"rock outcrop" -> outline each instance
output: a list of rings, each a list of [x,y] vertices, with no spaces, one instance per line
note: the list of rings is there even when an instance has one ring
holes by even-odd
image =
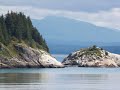
[[[52,67],[62,67],[64,66],[53,57],[49,54],[49,48],[45,40],[38,30],[34,27],[30,18],[31,17],[29,17],[25,15],[21,12],[18,13],[10,11],[12,12],[10,13],[8,13],[4,16],[0,16],[0,68],[14,68],[21,67],[19,68],[28,67]]]
[[[104,50],[101,48],[94,46],[93,47],[85,48],[87,49],[82,49],[78,51],[74,52],[70,54],[64,59],[62,63],[65,65],[78,65],[80,67],[119,67],[120,65],[120,55],[111,53],[105,50]]]
[[[2,53],[1,55],[0,53],[0,68],[28,68],[39,67],[37,68],[41,67],[46,68],[46,67],[51,68],[58,68],[65,67],[60,63],[62,62],[59,62],[53,57],[48,53],[46,51],[38,49],[36,49],[29,47],[26,45],[18,44],[14,44],[13,49],[14,49],[14,53],[13,51],[9,51],[8,48],[7,48],[3,45],[1,43],[1,47],[0,49]],[[12,54],[15,53],[14,55]]]

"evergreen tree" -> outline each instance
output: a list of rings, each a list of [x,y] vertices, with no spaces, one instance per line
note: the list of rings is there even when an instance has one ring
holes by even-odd
[[[23,13],[20,12],[20,13],[11,12],[11,13],[8,12],[4,18],[3,14],[2,16],[0,16],[0,41],[1,42],[6,45],[10,45],[8,44],[14,39],[12,38],[16,39],[15,38],[19,41],[21,41],[19,42],[23,41],[27,44],[32,47],[40,48],[45,50],[49,52],[49,49],[46,43],[46,42],[35,27],[32,24],[30,17],[26,17]]]

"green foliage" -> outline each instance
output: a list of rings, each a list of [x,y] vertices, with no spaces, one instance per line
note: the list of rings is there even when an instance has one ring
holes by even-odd
[[[12,41],[16,41],[20,43],[23,41],[29,46],[31,47],[43,49],[49,52],[49,48],[48,48],[47,44],[36,28],[32,25],[32,23],[30,19],[30,17],[26,17],[23,13],[19,12],[21,13],[16,13],[12,12],[10,13],[8,12],[5,16],[1,15],[3,16],[0,16],[0,42],[6,45],[9,45]]]
[[[11,57],[10,52],[12,51],[9,51],[7,47],[6,47],[0,43],[0,55],[4,56],[5,57]]]
[[[106,50],[105,55],[108,56],[108,52]]]
[[[96,45],[93,46],[89,48],[85,49],[82,50],[83,54],[81,55],[90,55],[101,56],[99,57],[103,56],[101,54],[101,49],[99,47],[98,49]]]
[[[95,49],[98,47],[95,45],[94,44],[92,48]]]

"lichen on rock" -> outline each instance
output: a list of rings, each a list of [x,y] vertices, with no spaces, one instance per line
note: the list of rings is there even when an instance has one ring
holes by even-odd
[[[63,61],[62,63],[65,65],[78,65],[80,67],[116,67],[120,66],[120,55],[114,54],[107,51],[103,49],[96,46],[93,46],[88,48],[82,49],[81,49],[68,55]]]
[[[48,67],[53,68],[57,68],[64,67],[62,64],[53,57],[47,52],[43,50],[37,49],[32,48],[27,46],[28,45],[23,44],[19,43],[21,44],[13,44],[14,51],[11,51],[10,53],[10,50],[6,47],[4,48],[8,49],[9,53],[8,51],[8,53],[13,56],[0,55],[0,63],[1,61],[0,66],[0,68],[31,68],[35,67],[39,68],[42,67],[46,68],[46,67],[50,68]],[[12,52],[16,52],[16,55],[12,55]]]

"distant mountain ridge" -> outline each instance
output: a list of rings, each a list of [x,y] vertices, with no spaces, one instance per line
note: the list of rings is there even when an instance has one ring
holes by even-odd
[[[33,23],[45,38],[51,50],[54,48],[52,47],[57,48],[55,47],[60,48],[57,46],[70,46],[71,48],[72,44],[74,47],[75,45],[80,46],[84,46],[95,45],[93,44],[100,46],[119,46],[120,44],[120,31],[115,29],[113,29],[102,27],[96,26],[92,24],[86,22],[80,21],[75,20],[66,18],[64,17],[60,17],[50,16],[40,20],[32,20]]]
[[[81,42],[91,42],[89,41],[96,42],[120,42],[119,37],[120,39],[120,31],[115,29],[111,29],[97,26],[94,25],[86,22],[81,21],[77,21],[75,20],[62,17],[55,17],[52,16],[48,17],[44,18],[46,19],[38,20],[32,20],[33,24],[38,28],[43,35],[45,35],[45,37],[48,41],[53,39],[63,41],[63,40],[68,41],[74,40],[74,43],[78,41]]]

